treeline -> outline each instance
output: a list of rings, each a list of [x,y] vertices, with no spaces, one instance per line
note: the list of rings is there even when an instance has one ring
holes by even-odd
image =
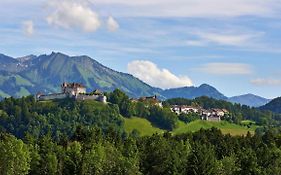
[[[0,102],[0,131],[7,132],[12,134],[19,138],[23,138],[27,132],[37,138],[48,133],[51,133],[52,138],[58,138],[62,136],[67,137],[72,136],[78,126],[98,127],[103,130],[109,128],[122,132],[126,134],[123,127],[124,123],[122,116],[127,117],[137,116],[145,118],[152,122],[153,125],[166,130],[171,130],[175,128],[178,120],[178,117],[167,108],[161,108],[148,102],[132,102],[126,94],[120,90],[116,90],[107,94],[109,100],[109,104],[105,104],[91,100],[81,101],[76,101],[72,99],[68,99],[49,101],[36,102],[33,96],[23,97],[18,99],[14,98],[7,98]]]
[[[118,131],[123,131],[123,120],[119,113],[118,105],[105,105],[105,104],[93,101],[75,101],[72,99],[68,99],[53,101],[36,102],[33,96],[29,96],[18,99],[12,98],[8,98],[0,102],[0,131],[7,132],[12,134],[19,138],[23,138],[27,132],[28,133],[37,138],[48,133],[50,133],[53,138],[68,137],[73,135],[77,127],[82,126],[87,127],[85,126],[91,127],[95,126],[102,129],[113,128]]]
[[[267,104],[263,106],[262,106],[258,109],[265,110],[269,110],[274,112],[277,113],[281,114],[281,97],[277,97],[279,98],[276,98],[271,101]]]
[[[18,99],[8,98],[0,102],[0,175],[39,175],[43,174],[50,175],[89,175],[93,174],[102,175],[118,174],[123,175],[142,174],[165,175],[183,174],[196,175],[200,174],[209,175],[244,175],[253,174],[257,175],[274,174],[281,174],[281,137],[280,130],[267,127],[259,128],[255,135],[237,136],[223,135],[220,130],[214,128],[180,135],[172,135],[168,132],[161,135],[155,135],[147,137],[139,137],[137,132],[128,133],[124,132],[122,115],[126,117],[141,116],[148,119],[156,125],[169,130],[176,126],[178,119],[189,122],[190,118],[198,119],[198,116],[177,116],[169,110],[169,104],[180,103],[175,98],[164,103],[167,108],[161,108],[149,101],[145,102],[132,102],[122,91],[116,90],[107,94],[110,104],[105,104],[93,101],[75,101],[71,99],[52,101],[38,102],[31,96]],[[241,113],[242,118],[248,119],[243,107],[236,107],[225,102],[202,97],[191,101],[182,99],[182,104],[200,105],[206,108],[225,108],[234,114]]]
[[[233,137],[229,135],[223,135],[218,129],[201,130],[197,132],[177,136],[173,136],[168,133],[141,138],[130,135],[125,137],[120,133],[110,130],[104,132],[97,128],[91,128],[83,127],[77,129],[74,134],[70,139],[62,139],[58,141],[53,140],[49,134],[37,139],[28,135],[22,140],[5,133],[0,134],[0,175],[17,174],[23,175],[28,174],[37,175],[41,174],[56,175],[85,175],[96,174],[105,175],[118,174],[122,175],[143,174],[163,175],[182,174],[196,175],[200,174],[209,175],[244,175],[252,174],[256,175],[275,174],[281,174],[281,135],[268,131],[263,135],[248,135],[244,137]]]
[[[143,118],[145,118],[151,122],[154,125],[162,129],[169,130],[173,130],[177,125],[178,118],[176,114],[172,112],[171,111],[169,107],[165,108],[160,107],[157,105],[151,100],[143,101],[144,102],[134,101],[136,102],[131,101],[127,95],[123,92],[118,89],[116,89],[111,93],[107,94],[108,98],[108,101],[114,104],[117,104],[122,115],[129,118],[135,116]]]
[[[204,97],[197,98],[193,100],[183,99],[170,99],[164,102],[164,108],[160,107],[153,102],[149,100],[141,102],[137,101],[131,101],[125,93],[117,89],[115,91],[106,94],[108,98],[109,103],[105,104],[93,101],[76,101],[72,99],[67,99],[52,101],[36,102],[33,96],[24,97],[19,99],[11,98],[7,98],[0,102],[0,131],[11,133],[19,138],[23,138],[27,132],[38,138],[40,136],[50,132],[53,138],[58,138],[62,135],[66,137],[72,136],[78,126],[87,126],[91,127],[95,126],[104,129],[111,127],[118,131],[122,131],[125,134],[123,126],[124,122],[122,116],[129,118],[135,116],[145,118],[151,122],[155,126],[162,129],[170,131],[176,128],[179,120],[189,123],[191,121],[200,119],[200,116],[193,114],[176,116],[176,114],[170,111],[170,105],[177,104],[193,105],[201,106],[206,109],[215,108],[227,109],[230,113],[225,120],[239,124],[243,120],[249,119],[255,121],[258,125],[275,126],[280,125],[281,121],[280,114],[276,114],[266,111],[262,111],[242,105],[229,103],[225,101]]]
[[[269,111],[263,111],[256,108],[247,106],[245,105],[237,104],[233,104],[229,102],[222,100],[217,100],[212,98],[206,97],[199,97],[191,100],[189,99],[180,98],[170,99],[164,102],[164,106],[175,105],[173,104],[184,105],[198,105],[204,108],[205,109],[215,108],[226,109],[230,112],[230,117],[226,119],[230,121],[238,124],[243,120],[252,120],[256,122],[257,124],[262,125],[269,125],[273,126],[277,125],[281,125],[281,116],[280,114],[276,114]]]

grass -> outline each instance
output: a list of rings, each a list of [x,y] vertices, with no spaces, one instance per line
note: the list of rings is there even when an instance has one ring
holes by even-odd
[[[223,134],[229,134],[234,136],[241,135],[245,135],[249,132],[253,134],[258,126],[256,125],[252,125],[249,129],[247,126],[239,125],[231,123],[225,121],[217,122],[204,121],[200,120],[197,120],[187,124],[181,121],[178,122],[178,127],[171,132],[176,135],[181,134],[189,132],[195,132],[201,129],[201,128],[205,129],[209,129],[213,127],[217,128],[221,130]],[[166,131],[153,126],[152,125],[148,120],[147,120],[143,118],[134,117],[132,118],[124,118],[125,122],[125,128],[126,132],[130,133],[135,129],[140,132],[141,137],[142,136],[149,136],[154,134],[155,133],[163,133]]]
[[[255,121],[249,120],[245,120],[241,121],[241,124],[244,125],[255,125],[257,123]]]
[[[220,129],[224,134],[239,135],[245,135],[249,132],[248,131],[253,134],[257,126],[254,125],[250,128],[243,126],[238,125],[224,121],[220,122],[214,122],[198,120],[190,123],[186,124],[183,122],[179,122],[179,126],[172,132],[175,134],[180,134],[188,132],[194,132],[200,130],[201,128],[206,129],[208,129],[214,127]]]
[[[124,118],[125,124],[125,129],[127,133],[131,133],[135,128],[138,132],[139,131],[141,136],[150,136],[156,133],[162,133],[165,131],[153,126],[152,125],[149,121],[143,118],[133,117],[131,118]]]
[[[15,77],[17,86],[18,85],[27,86],[32,86],[32,83],[31,83],[27,80],[20,76],[16,75]]]

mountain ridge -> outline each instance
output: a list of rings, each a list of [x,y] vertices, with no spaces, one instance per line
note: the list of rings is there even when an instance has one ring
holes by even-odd
[[[87,88],[89,90],[99,89],[105,91],[111,91],[118,88],[126,92],[129,96],[134,98],[142,96],[147,96],[158,95],[160,99],[176,98],[178,97],[191,99],[202,96],[207,96],[213,98],[227,101],[233,97],[229,98],[212,86],[207,84],[203,84],[197,87],[193,86],[180,87],[178,88],[164,89],[153,87],[130,74],[117,71],[103,65],[94,59],[86,55],[76,56],[69,56],[66,54],[59,52],[52,52],[50,55],[44,54],[38,56],[34,55],[30,55],[14,58],[0,53],[0,99],[9,96],[19,97],[24,95],[35,94],[38,92],[48,93],[52,93],[60,91],[59,87],[62,82],[78,82],[84,84]]]
[[[258,96],[254,94],[249,93],[247,94],[241,95],[230,97],[228,99],[229,102],[243,104],[241,105],[245,105],[253,107],[259,107],[264,105],[270,101],[270,99],[268,99]]]
[[[6,68],[7,66],[0,65],[0,71],[3,71],[0,76],[0,90],[10,95],[19,96],[15,94],[21,91],[27,91],[31,94],[34,94],[38,91],[42,91],[45,93],[51,93],[59,91],[59,86],[63,81],[84,83],[88,90],[99,89],[106,91],[110,91],[119,88],[127,93],[131,96],[146,96],[155,94],[159,94],[157,88],[152,87],[129,74],[115,71],[101,64],[95,60],[87,56],[69,56],[65,54],[52,52],[49,56],[45,54],[29,59],[25,59],[21,61],[13,58],[5,56],[4,59],[0,59],[4,62],[8,61],[10,67]],[[23,86],[19,82],[23,81],[30,85]],[[13,87],[11,92],[7,87]],[[0,97],[4,94],[0,92]]]
[[[203,84],[198,87],[193,86],[189,87],[172,88],[170,89],[163,90],[162,95],[166,97],[167,98],[184,98],[193,99],[197,97],[204,96],[212,97],[213,98],[222,100],[226,100],[228,98],[221,93],[215,88],[214,87],[207,84]]]

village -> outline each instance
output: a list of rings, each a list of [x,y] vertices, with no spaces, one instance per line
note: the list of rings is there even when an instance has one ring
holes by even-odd
[[[76,100],[93,100],[101,102],[106,104],[107,102],[107,98],[102,92],[98,90],[94,90],[92,93],[88,94],[86,92],[86,87],[83,85],[79,83],[68,83],[64,82],[61,86],[61,92],[59,93],[47,94],[37,93],[36,98],[37,101],[43,101],[59,99],[72,98]],[[178,115],[183,114],[187,114],[194,113],[198,114],[201,118],[201,120],[213,121],[218,122],[222,120],[222,118],[229,114],[229,112],[225,109],[219,109],[215,108],[211,109],[204,109],[200,106],[177,105],[171,105],[170,110]],[[148,97],[142,97],[135,99],[131,98],[131,102],[146,102],[147,104],[159,106],[159,107],[163,108],[162,101],[158,99],[156,95]]]
[[[229,112],[225,109],[211,108],[213,109],[203,109],[202,107],[198,106],[197,107],[185,105],[172,105],[170,109],[171,109],[171,111],[176,113],[177,115],[184,114],[196,113],[197,114],[201,117],[202,120],[213,121],[218,122],[222,120],[222,118],[229,115]]]

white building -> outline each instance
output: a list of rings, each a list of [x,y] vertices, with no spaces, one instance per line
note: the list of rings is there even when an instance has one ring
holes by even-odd
[[[184,113],[184,114],[195,113],[199,113],[200,109],[196,107],[184,105],[174,105],[170,108],[172,112],[174,112],[179,115],[179,114]]]

